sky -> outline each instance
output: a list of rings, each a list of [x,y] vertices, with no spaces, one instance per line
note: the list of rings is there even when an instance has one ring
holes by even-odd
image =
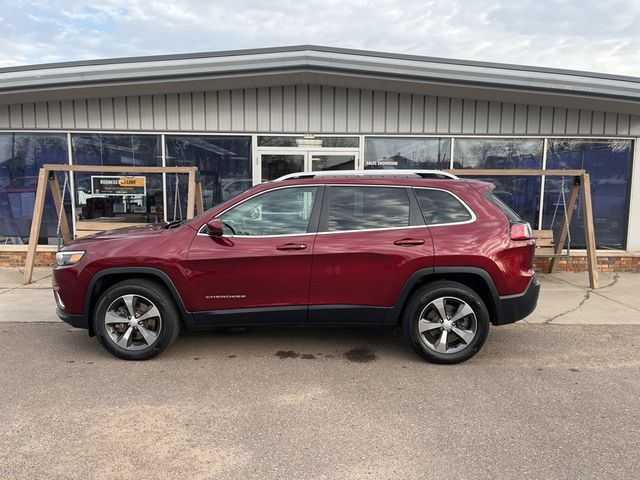
[[[503,0],[498,2],[485,0],[382,0],[378,1],[358,0],[110,0],[95,2],[48,0],[42,1],[0,0],[0,67],[75,60],[310,44],[460,59],[573,69],[640,77],[640,0]]]

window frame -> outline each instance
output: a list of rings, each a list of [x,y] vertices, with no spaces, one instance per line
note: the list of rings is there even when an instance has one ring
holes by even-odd
[[[448,190],[442,188],[432,187],[428,187],[414,186],[410,188],[413,192],[415,197],[416,203],[418,206],[419,212],[426,226],[430,228],[446,226],[461,225],[469,224],[474,222],[478,219],[475,213],[469,206],[469,205],[456,194]],[[454,197],[471,215],[471,219],[463,221],[457,222],[444,223],[432,224],[427,224],[419,204],[415,190],[435,190],[444,192]]]
[[[286,234],[266,235],[240,235],[226,234],[222,236],[225,238],[241,238],[256,239],[267,238],[290,237],[297,237],[317,234],[321,208],[322,208],[325,186],[322,184],[302,184],[298,185],[289,185],[270,189],[259,192],[236,203],[230,206],[209,219],[198,228],[197,236],[209,236],[206,232],[206,223],[213,219],[219,218],[226,213],[250,200],[254,199],[260,196],[276,191],[285,189],[302,188],[306,188],[313,187],[317,189],[308,223],[307,232],[301,233]]]
[[[377,231],[396,230],[411,228],[424,228],[426,225],[415,196],[411,192],[411,187],[403,185],[358,184],[335,183],[337,184],[326,184],[325,194],[324,194],[318,228],[318,235],[349,233],[357,233]],[[409,224],[405,226],[389,227],[371,228],[351,230],[328,230],[328,224],[330,209],[331,189],[336,187],[395,188],[399,188],[405,190],[409,204]]]

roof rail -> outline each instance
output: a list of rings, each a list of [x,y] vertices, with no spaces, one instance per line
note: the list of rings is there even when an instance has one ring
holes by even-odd
[[[439,179],[460,179],[455,175],[441,170],[399,169],[395,170],[391,169],[373,169],[369,170],[341,170],[319,171],[306,171],[293,173],[282,176],[273,181],[282,181],[296,179],[301,179],[321,177],[334,177],[338,178],[343,177],[396,177],[417,176],[422,178]]]

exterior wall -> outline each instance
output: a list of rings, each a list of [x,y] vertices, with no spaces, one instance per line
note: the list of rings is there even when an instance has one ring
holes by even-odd
[[[640,136],[640,115],[506,103],[315,85],[297,85],[173,94],[81,99],[7,105],[0,105],[0,129],[75,129],[90,130],[247,132],[404,134],[531,135]]]
[[[605,272],[625,272],[640,273],[640,255],[636,254],[622,253],[608,256],[598,256],[597,260],[598,266],[598,271]],[[7,267],[24,267],[26,260],[26,250],[22,248],[4,246],[0,248],[0,268]],[[558,265],[558,271],[569,272],[587,272],[587,259],[585,255],[574,254],[569,258],[561,258]],[[41,267],[48,267],[53,266],[55,258],[55,252],[48,247],[38,247],[39,249],[36,254],[34,266]],[[551,259],[542,257],[534,259],[534,269],[539,272],[548,272],[551,263]]]
[[[0,105],[0,130],[80,130],[231,133],[297,133],[387,135],[480,135],[616,137],[636,137],[627,240],[627,251],[640,253],[640,115],[475,100],[383,91],[303,84],[299,85],[154,95],[128,96],[67,100],[5,105]],[[255,147],[252,155],[257,162]]]
[[[624,254],[605,256],[598,255],[597,260],[597,269],[601,272],[621,272],[640,273],[640,255],[625,253]],[[588,272],[588,264],[586,255],[573,255],[569,258],[561,258],[558,263],[557,271],[564,272]],[[548,272],[551,264],[551,258],[538,257],[534,259],[534,270],[540,272]]]

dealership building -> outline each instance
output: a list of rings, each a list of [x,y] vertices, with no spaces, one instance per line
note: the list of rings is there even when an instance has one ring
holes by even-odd
[[[640,78],[585,72],[311,46],[288,47],[72,62],[0,69],[0,255],[27,250],[38,172],[43,164],[139,166],[198,166],[206,209],[255,185],[295,171],[338,169],[585,169],[591,178],[596,243],[604,268],[632,269],[640,267],[640,153],[637,145],[640,135]],[[112,180],[104,173],[76,172],[58,179],[65,188],[65,207],[74,230],[87,221],[115,219],[130,223],[170,221],[186,216],[186,174],[147,174],[132,194],[103,190]],[[537,229],[560,229],[572,177],[499,176],[489,179],[496,184],[496,193]],[[40,237],[41,251],[55,250],[58,242],[58,217],[48,193]],[[572,255],[579,259],[585,246],[581,202],[577,202],[570,230]]]

